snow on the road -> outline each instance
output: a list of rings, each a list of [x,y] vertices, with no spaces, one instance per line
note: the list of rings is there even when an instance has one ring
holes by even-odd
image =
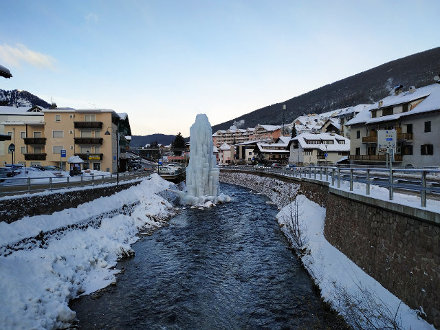
[[[46,248],[36,247],[30,250],[21,250],[0,258],[0,323],[3,329],[29,328],[39,329],[67,327],[76,315],[68,306],[69,300],[83,293],[91,293],[106,286],[115,281],[115,276],[119,271],[115,268],[117,260],[131,252],[130,246],[139,238],[135,235],[143,228],[154,228],[160,226],[164,219],[171,217],[175,211],[172,205],[157,194],[173,185],[153,174],[150,180],[144,180],[141,184],[108,197],[103,197],[77,207],[52,214],[25,218],[10,224],[0,223],[0,246],[28,237],[32,237],[42,231],[44,232],[83,221],[91,216],[101,214],[106,211],[113,210],[129,203],[140,201],[130,216],[120,214],[111,218],[104,218],[98,228],[89,227],[85,230],[73,230],[65,232],[62,236],[50,237],[46,242]]]
[[[326,209],[309,200],[304,195],[300,195],[296,197],[298,204],[298,215],[299,225],[304,236],[304,246],[300,247],[307,251],[301,258],[305,266],[321,290],[322,297],[328,302],[350,322],[354,316],[349,314],[354,313],[353,309],[347,309],[347,303],[354,303],[359,311],[364,308],[372,314],[370,320],[362,319],[362,315],[357,315],[363,323],[363,328],[372,327],[366,322],[372,322],[376,328],[383,328],[390,325],[385,319],[389,317],[389,321],[395,319],[405,329],[434,329],[434,327],[418,317],[416,312],[410,308],[373,278],[367,274],[353,262],[326,240],[323,233]],[[287,237],[293,242],[290,226],[296,205],[292,202],[281,210],[277,216],[278,221]]]

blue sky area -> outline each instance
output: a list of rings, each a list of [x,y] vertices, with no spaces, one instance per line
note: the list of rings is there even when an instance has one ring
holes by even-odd
[[[395,59],[440,46],[439,20],[440,14],[440,1],[389,1],[385,0],[357,1],[353,0],[341,1],[226,0],[88,1],[3,0],[1,5],[2,17],[0,21],[0,63],[10,69],[14,77],[0,80],[0,88],[26,90],[58,105],[80,108],[109,108],[129,114],[133,134],[142,135],[156,133],[177,134],[180,130],[186,137],[197,113],[207,113],[212,126],[261,107],[288,99],[327,84]]]

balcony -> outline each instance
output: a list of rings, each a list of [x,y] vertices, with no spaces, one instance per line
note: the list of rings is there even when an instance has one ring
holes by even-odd
[[[378,161],[385,162],[386,160],[386,155],[384,154],[382,155],[350,155],[349,158],[350,160],[359,161],[369,161],[373,162]],[[401,162],[402,160],[402,155],[398,154],[395,154],[394,157],[394,161],[397,162]]]
[[[94,145],[98,144],[102,145],[103,141],[103,138],[74,138],[75,144],[84,145]]]
[[[87,162],[91,160],[102,160],[103,156],[103,154],[102,153],[98,154],[86,153],[75,153],[75,156],[78,156],[83,160]]]
[[[25,153],[25,160],[29,161],[38,160],[46,160],[46,153]]]
[[[24,144],[29,145],[45,145],[46,143],[46,138],[24,138]]]
[[[377,143],[377,136],[365,136],[367,137],[362,137],[362,143]]]
[[[77,129],[94,129],[99,128],[97,129],[102,129],[103,123],[98,121],[95,121],[91,122],[74,122],[74,128]]]
[[[397,133],[397,139],[400,141],[413,140],[413,134],[411,133]]]

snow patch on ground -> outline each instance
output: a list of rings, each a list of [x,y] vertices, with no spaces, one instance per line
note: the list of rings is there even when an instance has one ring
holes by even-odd
[[[140,201],[130,216],[120,214],[110,218],[104,218],[98,228],[89,227],[84,230],[73,230],[65,232],[62,236],[50,237],[46,242],[45,248],[37,248],[17,251],[5,257],[0,257],[0,323],[3,329],[29,328],[36,329],[58,328],[67,327],[75,317],[75,313],[67,307],[69,300],[83,294],[91,293],[115,282],[115,275],[119,272],[115,267],[118,259],[132,254],[131,245],[138,239],[137,234],[140,230],[151,229],[161,226],[175,211],[172,204],[157,194],[173,185],[156,175],[152,175],[150,180],[144,180],[141,184],[111,196],[101,198],[74,208],[48,215],[27,217],[10,224],[0,223],[0,245],[8,244],[27,237],[32,237],[36,234],[80,222],[85,219],[136,201]]]

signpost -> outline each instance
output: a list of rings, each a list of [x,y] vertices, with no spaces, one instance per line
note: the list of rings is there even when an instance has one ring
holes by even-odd
[[[388,168],[388,158],[390,162],[390,168],[392,167],[392,163],[394,160],[394,154],[396,150],[397,133],[395,129],[390,129],[392,130],[379,130],[377,131],[378,141],[378,151],[381,152],[386,152],[386,165]]]
[[[15,148],[15,144],[11,143],[8,148],[9,152],[11,152],[12,160],[12,166],[14,163],[14,156]]]
[[[60,154],[60,170],[63,170],[62,162],[62,158],[65,158],[66,156],[66,151],[65,149],[61,149]]]

